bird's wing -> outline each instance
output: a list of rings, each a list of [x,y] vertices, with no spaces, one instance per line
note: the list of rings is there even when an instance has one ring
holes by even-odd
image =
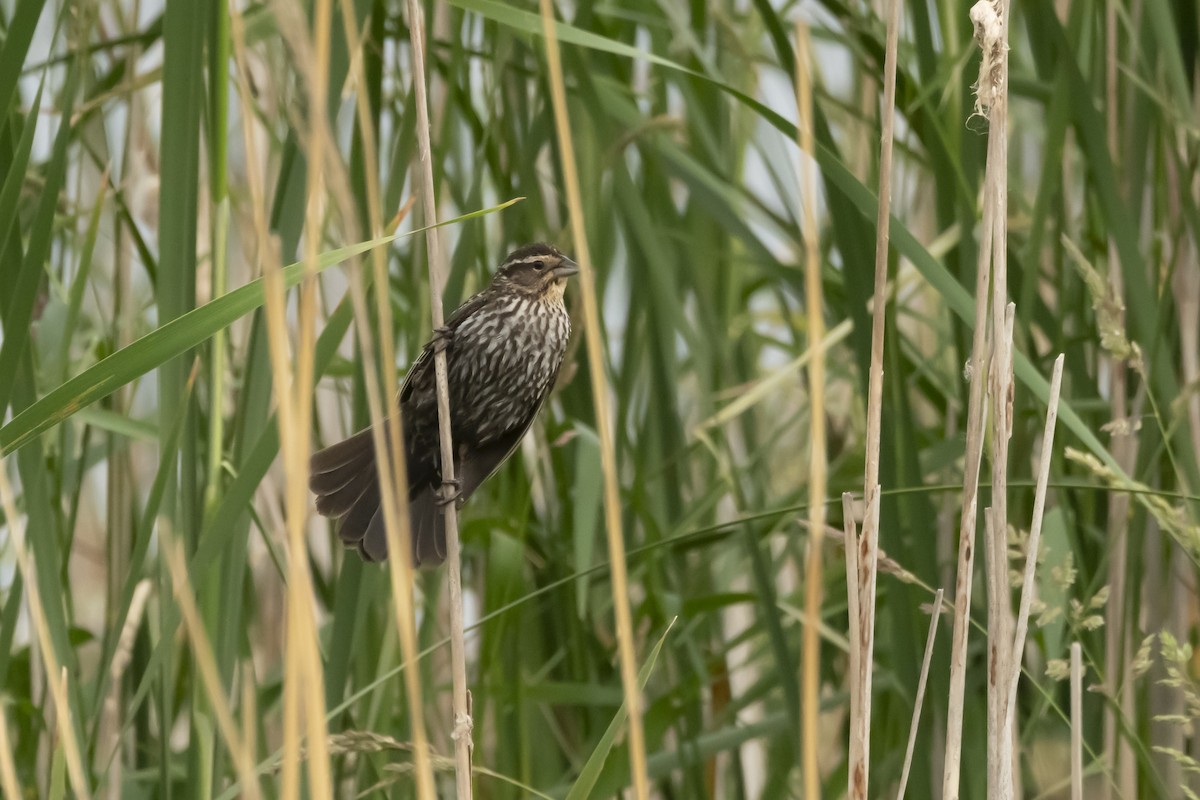
[[[461,498],[465,500],[512,455],[534,422],[556,382],[558,369],[549,378],[541,399],[530,411],[522,423],[510,429],[503,435],[483,446],[472,449],[468,456],[463,457],[457,465],[456,478],[461,481]]]
[[[436,337],[432,337],[425,344],[416,359],[412,362],[399,391],[399,399],[402,404],[411,392],[411,386],[413,377],[433,368],[433,345]],[[480,292],[471,297],[457,308],[444,322],[444,327],[452,331],[457,330],[472,314],[486,303],[488,299],[486,292]]]

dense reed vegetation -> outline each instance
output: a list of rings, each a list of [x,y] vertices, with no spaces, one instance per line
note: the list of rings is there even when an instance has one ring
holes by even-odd
[[[217,0],[13,0],[0,5],[0,239],[0,447],[11,494],[0,531],[0,778],[26,796],[176,797],[417,795],[399,608],[388,571],[343,551],[330,524],[288,501],[309,445],[332,442],[369,422],[367,391],[386,338],[402,373],[430,331],[428,252],[420,209],[409,18],[399,0],[224,2]],[[612,1],[557,3],[568,116],[600,309],[647,753],[651,794],[666,798],[801,797],[801,660],[810,430],[803,210],[816,208],[824,299],[828,510],[820,645],[820,781],[828,798],[847,791],[848,649],[841,493],[862,491],[884,45],[883,3],[856,0]],[[1196,585],[1200,545],[1200,25],[1194,0],[1016,1],[1009,29],[1008,269],[1016,359],[1007,500],[1014,608],[1040,462],[1052,460],[1036,595],[1016,714],[1020,797],[1070,797],[1068,648],[1080,642],[1085,673],[1081,724],[1086,797],[1196,797],[1200,790],[1200,613]],[[871,741],[871,796],[893,797],[902,770],[934,591],[953,601],[987,124],[973,104],[979,54],[964,3],[908,0],[901,7],[880,463],[880,547]],[[477,797],[613,797],[631,784],[603,512],[600,443],[582,336],[576,335],[554,396],[518,453],[460,512]],[[532,0],[439,0],[426,4],[433,177],[449,262],[446,310],[482,286],[511,245],[546,239],[573,253],[542,22]],[[441,793],[454,782],[445,571],[417,573],[413,590],[423,720]],[[961,797],[986,797],[987,603],[977,579],[965,693]],[[949,612],[935,646],[906,796],[940,797],[949,686]],[[811,24],[818,197],[800,191],[794,22]],[[1052,361],[1066,355],[1057,433],[1051,453],[1041,447]],[[300,787],[282,754],[289,733],[301,748]],[[356,328],[350,287],[359,272],[369,295]],[[979,508],[995,502],[985,457]],[[372,256],[383,255],[387,283],[371,279]],[[567,295],[582,328],[577,285]],[[302,402],[315,384],[311,424]]]

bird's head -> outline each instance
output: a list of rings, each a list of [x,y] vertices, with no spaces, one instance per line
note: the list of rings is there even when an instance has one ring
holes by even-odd
[[[537,243],[524,246],[511,253],[497,271],[492,282],[492,287],[518,291],[537,296],[548,296],[555,299],[561,299],[567,278],[579,271],[578,265],[551,245],[543,243]]]

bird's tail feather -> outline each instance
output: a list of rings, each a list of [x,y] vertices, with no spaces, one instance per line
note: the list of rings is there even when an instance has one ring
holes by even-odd
[[[367,561],[383,561],[388,555],[374,447],[369,428],[312,455],[310,489],[315,493],[317,513],[333,518],[339,518],[338,535],[347,546],[355,546]],[[436,486],[419,478],[410,484],[410,522],[413,546],[413,564],[417,567],[432,567],[443,563],[446,553],[444,519],[437,501]],[[410,462],[410,480],[429,470]]]

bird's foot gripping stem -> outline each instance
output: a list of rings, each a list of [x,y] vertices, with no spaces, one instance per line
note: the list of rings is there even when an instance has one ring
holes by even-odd
[[[433,335],[431,341],[434,353],[445,352],[453,342],[454,336],[454,330],[447,326],[441,326],[433,329]]]
[[[438,496],[435,501],[437,506],[443,507],[460,500],[462,493],[462,482],[458,479],[443,480],[442,484],[438,491]]]

